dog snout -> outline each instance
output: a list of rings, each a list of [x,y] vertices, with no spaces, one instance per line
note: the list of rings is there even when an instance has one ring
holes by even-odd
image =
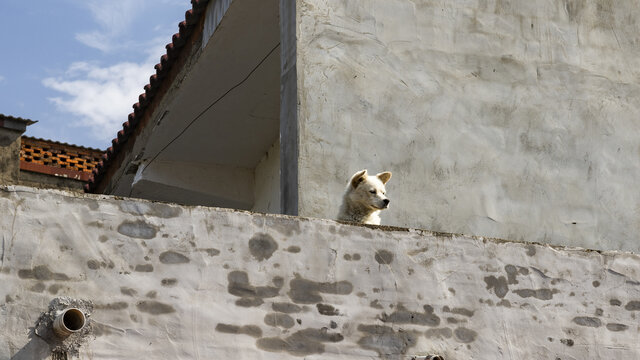
[[[383,202],[385,207],[389,205],[388,204],[390,203],[390,200],[388,199],[384,199]]]

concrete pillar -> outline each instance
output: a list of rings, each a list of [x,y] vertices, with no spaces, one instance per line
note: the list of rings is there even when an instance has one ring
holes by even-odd
[[[19,179],[20,161],[21,136],[26,130],[27,126],[35,123],[35,121],[7,116],[0,114],[0,184],[17,184]]]

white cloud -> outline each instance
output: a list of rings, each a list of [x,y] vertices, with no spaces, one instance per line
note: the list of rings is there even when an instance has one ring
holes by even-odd
[[[47,99],[56,105],[57,110],[69,118],[69,125],[86,129],[87,136],[100,141],[109,142],[121,128],[121,124],[125,121],[140,93],[144,92],[143,86],[149,82],[149,76],[154,73],[154,66],[165,52],[165,46],[171,39],[171,34],[177,31],[177,22],[171,22],[152,31],[150,35],[136,34],[136,40],[132,34],[133,28],[140,25],[143,15],[148,17],[147,10],[158,10],[158,3],[176,6],[161,11],[174,11],[176,7],[184,8],[185,0],[73,0],[81,6],[88,9],[96,25],[94,29],[76,34],[76,39],[89,46],[107,53],[117,51],[141,59],[133,62],[123,62],[107,65],[103,62],[78,61],[71,64],[63,74],[42,80],[43,85],[60,93],[60,95]],[[176,12],[181,16],[182,12]]]
[[[77,62],[72,64],[63,76],[55,78],[47,78],[42,81],[45,86],[60,92],[66,96],[49,98],[56,106],[59,111],[72,114],[77,119],[71,125],[88,128],[90,136],[98,140],[107,142],[115,136],[122,123],[127,120],[127,116],[132,110],[131,105],[137,101],[138,95],[144,91],[143,87],[148,81],[149,77],[153,72],[153,65],[150,61],[140,64],[125,62],[106,67],[102,67],[88,62]]]
[[[112,51],[115,45],[112,40],[113,35],[108,35],[96,31],[89,33],[84,33],[76,34],[76,40],[77,40],[86,45],[104,52],[108,52]]]
[[[82,5],[87,7],[100,29],[76,34],[76,39],[86,45],[100,50],[104,52],[108,52],[123,46],[119,38],[129,30],[135,18],[141,14],[145,1],[123,0],[86,0],[81,2]]]

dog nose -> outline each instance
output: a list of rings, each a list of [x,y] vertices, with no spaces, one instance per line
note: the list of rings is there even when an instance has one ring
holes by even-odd
[[[388,199],[384,199],[383,202],[386,207],[389,203],[391,201]]]

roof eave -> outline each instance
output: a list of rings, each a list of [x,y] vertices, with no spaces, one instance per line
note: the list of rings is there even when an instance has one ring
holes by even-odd
[[[122,130],[118,131],[117,135],[112,141],[112,146],[107,149],[100,163],[94,168],[91,178],[84,188],[85,192],[94,193],[103,193],[110,180],[123,160],[124,152],[132,149],[136,139],[148,123],[155,106],[160,100],[184,64],[185,48],[190,48],[191,41],[193,34],[202,34],[202,15],[205,11],[209,0],[191,0],[192,8],[185,13],[185,20],[179,23],[179,32],[172,36],[172,42],[166,45],[166,54],[162,55],[159,63],[155,65],[156,74],[151,75],[149,83],[143,87],[145,92],[140,95],[137,102],[133,105],[134,111],[130,114],[127,121],[123,123]]]
[[[0,128],[3,128],[16,131],[23,133],[27,130],[27,126],[37,123],[37,121],[9,116],[4,115],[0,114]]]

